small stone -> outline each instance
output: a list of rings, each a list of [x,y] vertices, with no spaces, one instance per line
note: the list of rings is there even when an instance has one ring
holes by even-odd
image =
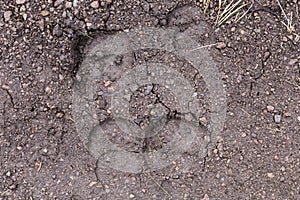
[[[274,110],[275,109],[274,106],[268,105],[267,107],[267,111],[270,112]]]
[[[9,170],[6,174],[7,177],[10,177],[11,176],[11,172]]]
[[[24,20],[26,20],[28,15],[27,15],[25,12],[22,16]]]
[[[225,42],[219,42],[216,47],[218,49],[223,49],[227,46]]]
[[[53,29],[53,35],[58,36],[56,37],[61,37],[63,34],[63,32],[59,25],[57,24]]]
[[[130,194],[129,196],[130,198],[134,198],[136,196],[134,194]]]
[[[275,155],[274,158],[274,160],[279,160],[279,156],[277,155]]]
[[[66,8],[71,8],[72,6],[72,2],[66,2],[65,4]]]
[[[275,177],[273,173],[267,173],[267,176],[270,178],[274,178]]]
[[[14,184],[11,185],[7,187],[11,190],[14,190],[18,187]]]
[[[300,116],[298,116],[297,119],[300,123]]]
[[[166,26],[168,22],[167,21],[166,19],[162,19],[161,21],[160,19],[160,23],[162,26]]]
[[[4,12],[4,19],[5,21],[9,21],[12,14],[12,12],[11,11],[8,11]]]
[[[153,88],[153,85],[147,85],[146,89],[144,93],[145,95],[149,95],[151,92]]]
[[[22,150],[22,148],[23,147],[19,146],[18,145],[17,150]]]
[[[198,121],[202,124],[201,125],[207,126],[208,122],[206,118],[207,117],[202,117],[198,119],[200,120]]]
[[[218,149],[214,149],[213,152],[215,154],[219,153],[218,152]]]
[[[47,93],[50,93],[51,92],[51,88],[47,86],[45,89],[46,94]]]
[[[98,1],[94,1],[91,3],[91,7],[96,9],[99,8],[99,2]]]
[[[54,4],[54,7],[58,7],[63,1],[64,0],[56,0]]]
[[[291,59],[288,64],[289,65],[295,65],[298,61],[298,59]]]
[[[288,40],[288,38],[284,36],[282,39],[283,42],[287,42]]]
[[[44,17],[49,15],[51,13],[47,10],[42,10],[41,13],[42,16]]]
[[[150,115],[155,116],[156,116],[156,114],[155,110],[152,109],[150,112]]]
[[[242,133],[241,137],[242,136],[244,138],[248,135],[246,133]]]
[[[95,186],[98,182],[91,182],[89,185],[89,187],[91,187]]]
[[[203,200],[210,200],[209,196],[208,196],[206,193],[202,199]]]
[[[16,3],[19,5],[23,4],[27,1],[25,0],[16,0]]]
[[[274,118],[275,123],[280,123],[282,118],[282,116],[278,114],[276,114],[275,113]]]
[[[64,116],[64,113],[60,112],[59,111],[56,115],[56,117],[60,119],[61,118]]]
[[[112,0],[104,0],[108,3],[112,3]]]
[[[112,81],[108,80],[106,81],[104,81],[104,86],[107,87],[110,85],[111,85]]]
[[[9,90],[11,88],[7,85],[2,85],[2,89],[5,90]]]

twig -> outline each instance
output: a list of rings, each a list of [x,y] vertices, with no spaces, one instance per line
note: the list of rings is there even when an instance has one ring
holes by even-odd
[[[215,46],[219,44],[220,43],[216,43],[212,44],[201,46],[191,50],[192,51],[198,50],[204,48]]]
[[[85,33],[80,30],[78,30],[78,32],[87,37],[91,39],[95,39],[94,38],[86,33]]]
[[[169,198],[173,199],[172,198],[172,197],[169,192],[160,185],[154,178],[155,177],[152,177],[148,172],[147,174],[159,188],[169,196]]]

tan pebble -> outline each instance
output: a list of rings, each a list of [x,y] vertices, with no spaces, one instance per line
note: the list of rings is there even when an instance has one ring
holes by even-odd
[[[288,64],[289,65],[295,65],[298,61],[298,59],[291,59]]]
[[[11,88],[7,85],[2,85],[2,89],[5,90],[9,90]]]
[[[202,199],[203,200],[210,200],[209,196],[208,196],[206,193]]]
[[[64,115],[64,114],[60,112],[56,114],[57,119],[58,118],[62,118]]]
[[[112,81],[108,80],[109,81],[104,81],[104,86],[106,87],[110,85],[111,85]]]
[[[226,43],[225,42],[221,42],[217,44],[216,48],[219,49],[224,49],[226,47]]]
[[[49,15],[51,13],[47,10],[42,10],[41,13],[42,17],[43,15],[44,17]]]
[[[91,7],[96,9],[99,8],[99,2],[98,1],[94,1],[91,3]]]
[[[274,178],[275,177],[273,173],[267,173],[267,176],[270,178]]]
[[[16,3],[19,5],[23,4],[27,1],[25,0],[16,0]]]
[[[270,112],[274,110],[275,109],[274,106],[268,105],[267,107],[267,111]]]

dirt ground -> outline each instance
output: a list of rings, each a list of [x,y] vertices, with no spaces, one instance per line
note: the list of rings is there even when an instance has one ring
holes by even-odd
[[[300,42],[296,36],[300,29],[300,20],[298,10],[300,2],[296,0],[282,1],[282,6],[287,14],[293,12],[293,24],[295,29],[290,35],[282,22],[286,23],[286,19],[276,1],[259,0],[243,9],[249,9],[246,15],[235,24],[231,19],[219,27],[215,26],[218,4],[213,2],[205,14],[200,2],[185,0],[127,0],[79,1],[47,0],[42,1],[20,0],[1,0],[0,5],[0,199],[186,199],[300,199]],[[152,172],[135,174],[123,172],[100,166],[101,161],[90,154],[76,130],[72,113],[72,98],[74,81],[87,48],[92,44],[94,38],[111,35],[121,31],[126,31],[138,26],[166,28],[176,28],[182,32],[191,31],[200,45],[219,44],[207,48],[218,67],[226,87],[227,101],[227,115],[224,128],[217,142],[204,158],[192,152],[186,152],[181,159],[166,168]],[[148,118],[138,118],[149,103],[157,102],[168,115],[172,115],[174,100],[167,89],[161,86],[153,85],[139,88],[132,98],[130,108],[134,122],[142,126]],[[159,149],[172,138],[172,134],[166,130],[164,142],[150,141],[146,145],[139,140],[124,136],[120,133],[107,135],[111,141],[128,151],[137,152],[146,152],[150,149]],[[198,92],[205,94],[201,97],[203,109],[207,102],[205,84],[201,81],[201,77],[196,77],[190,65],[176,56],[173,60],[175,68],[184,66],[182,73],[194,82]],[[153,59],[164,63],[170,63],[170,56],[167,52],[141,51],[135,54],[135,60],[125,62],[133,64]],[[97,96],[98,120],[103,121],[108,119],[105,91]],[[151,91],[147,98],[143,95],[150,86]],[[205,133],[207,125],[204,120],[202,129]]]

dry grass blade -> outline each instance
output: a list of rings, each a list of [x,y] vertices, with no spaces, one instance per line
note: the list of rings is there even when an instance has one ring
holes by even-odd
[[[219,5],[218,14],[216,22],[216,25],[219,26],[226,22],[228,20],[232,17],[240,12],[243,8],[249,4],[250,3],[245,3],[241,5],[240,5],[242,2],[242,0],[237,0],[239,1],[234,2],[234,0],[233,0],[226,6],[222,12],[221,13],[221,8],[226,5],[225,4],[223,4],[227,2],[223,2],[220,0],[219,1]],[[244,17],[249,10],[249,9],[237,20],[238,21],[243,17]]]
[[[238,19],[234,21],[235,23],[239,21],[244,17],[245,17],[245,15],[249,12],[252,7],[254,3],[254,1],[253,1],[249,8],[248,7],[247,11],[242,14]]]
[[[172,199],[172,198],[171,194],[160,185],[154,178],[155,177],[152,177],[148,172],[147,176],[148,174],[148,178],[149,176],[157,186],[165,193],[166,193],[169,198]]]
[[[295,30],[295,28],[293,24],[293,12],[290,13],[290,17],[288,17],[288,16],[284,10],[279,0],[277,0],[277,2],[281,10],[286,21],[287,22],[281,21],[281,23],[286,27],[288,34],[292,34],[296,36],[295,41],[296,42],[298,42],[300,37],[299,35],[294,32]],[[297,6],[296,8],[296,13],[298,16],[297,12],[298,14]]]
[[[203,2],[204,8],[204,12],[205,14],[210,4],[210,0],[205,0]]]

